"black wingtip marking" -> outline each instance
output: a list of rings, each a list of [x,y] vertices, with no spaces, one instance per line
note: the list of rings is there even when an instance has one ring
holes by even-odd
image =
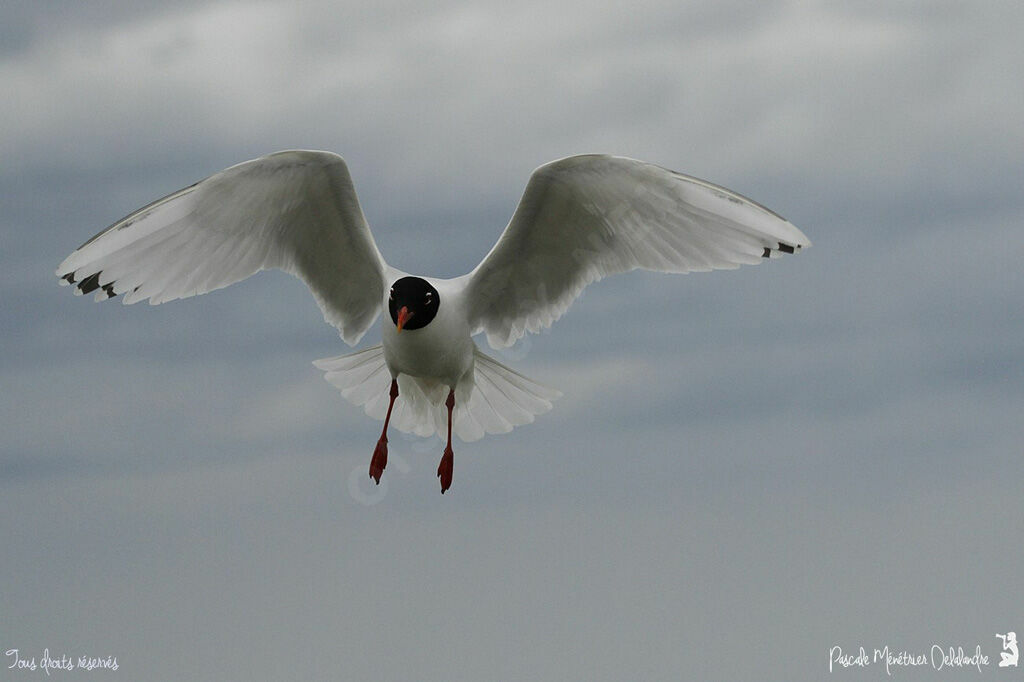
[[[98,272],[78,282],[78,288],[82,294],[88,294],[100,288],[99,281],[100,272]]]
[[[770,257],[771,249],[768,247],[764,247],[762,255],[763,258],[768,258]]]
[[[110,282],[100,285],[99,279],[102,272],[98,272],[77,283],[78,293],[83,294],[88,294],[100,289],[105,293],[107,299],[112,298],[117,295],[114,289],[115,282]],[[76,284],[71,273],[61,278],[72,284]]]
[[[786,253],[791,254],[795,253],[795,249],[793,246],[785,244],[780,242],[779,245],[779,251]]]
[[[62,276],[61,279],[65,281],[69,284],[75,284],[74,273],[72,272]]]

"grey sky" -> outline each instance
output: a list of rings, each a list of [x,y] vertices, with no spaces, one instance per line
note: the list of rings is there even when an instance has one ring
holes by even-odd
[[[3,360],[0,370],[0,651],[118,655],[122,679],[821,679],[831,646],[927,650],[933,643],[982,649],[998,662],[996,632],[1024,631],[1020,529],[1024,445],[1023,101],[1020,3],[736,3],[372,3],[125,3],[14,3],[0,8],[0,269]],[[569,153],[605,152],[637,157],[729,186],[785,215],[815,242],[805,254],[741,270],[673,277],[635,272],[593,285],[559,323],[503,355],[515,368],[566,393],[552,412],[510,434],[456,446],[455,487],[442,499],[433,474],[442,445],[394,436],[386,486],[371,488],[364,473],[380,426],[344,401],[309,362],[348,351],[299,281],[269,272],[220,292],[163,306],[95,304],[57,286],[52,270],[80,242],[138,206],[241,160],[296,146],[345,155],[384,258],[407,271],[450,277],[470,270],[497,239],[534,167]],[[874,668],[842,671],[850,680],[885,677]],[[945,675],[930,669],[897,672],[910,680]]]

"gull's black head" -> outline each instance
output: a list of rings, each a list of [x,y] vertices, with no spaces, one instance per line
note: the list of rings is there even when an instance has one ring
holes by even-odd
[[[439,295],[435,288],[422,278],[410,277],[401,278],[391,285],[388,305],[391,318],[400,333],[403,329],[412,330],[423,328],[433,320],[437,313],[439,305]]]

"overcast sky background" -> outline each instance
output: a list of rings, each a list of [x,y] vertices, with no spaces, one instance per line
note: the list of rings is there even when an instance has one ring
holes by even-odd
[[[419,3],[108,2],[5,2],[0,10],[0,330],[0,650],[118,656],[118,679],[768,679],[813,680],[827,675],[830,646],[927,650],[934,643],[982,650],[998,663],[996,632],[1024,632],[1022,519],[1024,470],[1024,172],[1023,3],[862,2]],[[814,240],[806,253],[742,270],[678,276],[632,273],[595,284],[556,326],[498,357],[566,394],[552,412],[510,434],[456,446],[454,488],[442,498],[434,474],[443,444],[392,434],[390,466],[379,489],[364,473],[381,426],[344,401],[309,362],[348,351],[299,281],[269,272],[220,292],[164,306],[97,304],[58,286],[53,269],[78,244],[131,210],[236,162],[285,148],[328,149],[345,156],[384,258],[405,271],[452,277],[471,270],[502,231],[534,167],[570,153],[605,152],[640,158],[726,185],[778,211]],[[876,666],[842,673],[848,679],[884,679]],[[904,679],[936,679],[929,669],[897,673]],[[361,345],[380,342],[374,327]]]

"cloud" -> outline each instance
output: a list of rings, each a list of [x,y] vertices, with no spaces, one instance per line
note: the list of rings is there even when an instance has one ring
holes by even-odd
[[[901,17],[885,6],[854,14],[826,5],[767,5],[736,23],[736,12],[665,3],[590,11],[576,3],[544,7],[446,4],[428,10],[394,2],[359,10],[314,3],[299,8],[270,2],[211,4],[172,13],[150,13],[104,27],[71,25],[1,63],[0,79],[23,95],[4,104],[9,130],[0,149],[6,158],[93,171],[106,167],[173,162],[204,149],[206,157],[224,164],[228,148],[253,156],[281,146],[329,146],[351,158],[356,178],[382,175],[389,190],[427,207],[463,203],[449,187],[454,176],[477,197],[512,202],[527,170],[554,157],[584,151],[617,151],[721,179],[752,181],[770,174],[813,184],[820,193],[841,184],[882,196],[890,186],[956,190],[965,174],[984,174],[1005,192],[1011,183],[999,179],[1015,162],[1010,150],[1022,134],[1006,115],[1009,93],[992,79],[1022,58],[998,34],[1013,22],[1004,17],[994,38],[984,39],[993,15],[951,8],[928,19]]]

